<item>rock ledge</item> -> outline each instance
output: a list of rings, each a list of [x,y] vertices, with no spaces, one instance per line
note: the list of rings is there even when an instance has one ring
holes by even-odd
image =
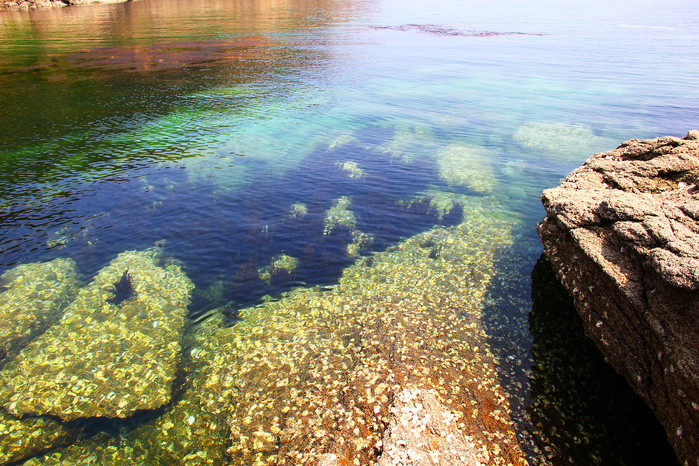
[[[696,465],[699,460],[699,131],[692,129],[685,138],[666,137],[642,141],[630,140],[611,151],[594,155],[565,179],[559,187],[543,191],[542,200],[548,216],[537,226],[546,253],[561,281],[574,298],[577,310],[583,319],[587,335],[592,338],[614,368],[626,378],[635,390],[653,410],[667,431],[669,439],[681,461]]]

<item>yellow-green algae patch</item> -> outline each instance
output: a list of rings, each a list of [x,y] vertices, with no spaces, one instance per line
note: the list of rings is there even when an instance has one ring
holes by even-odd
[[[60,318],[64,308],[70,303],[77,293],[79,283],[74,261],[67,259],[56,259],[49,262],[20,265],[4,273],[0,278],[0,286],[5,289],[0,294],[0,360],[17,351],[34,336],[42,332],[52,323]]]
[[[288,214],[289,218],[296,219],[300,219],[306,216],[308,212],[308,206],[304,203],[295,203],[291,205]]]
[[[296,258],[285,254],[281,254],[273,257],[269,265],[262,267],[258,270],[258,275],[260,279],[268,282],[269,283],[273,277],[282,274],[290,274],[297,268],[299,260]]]
[[[458,193],[447,191],[433,187],[429,187],[425,193],[407,201],[400,201],[408,207],[408,208],[415,203],[422,202],[428,202],[430,206],[436,211],[439,219],[442,220],[444,216],[450,214],[455,207],[466,205],[470,203],[471,196],[462,193]]]
[[[411,163],[413,159],[423,157],[434,152],[438,146],[435,142],[435,137],[430,126],[422,124],[393,123],[394,134],[391,140],[376,147],[377,150],[392,157],[400,158],[404,163]]]
[[[180,343],[188,301],[193,285],[178,266],[159,267],[160,259],[156,250],[124,252],[98,273],[91,284],[81,290],[77,297],[66,309],[60,321],[24,348],[0,373],[0,399],[7,412],[16,415],[55,415],[66,421],[84,417],[127,417],[136,411],[157,408],[169,401],[180,350]],[[126,271],[130,279],[131,294],[123,302],[114,304],[113,300]]]
[[[436,229],[405,240],[392,249],[358,261],[344,272],[338,285],[330,289],[296,289],[280,300],[242,311],[243,320],[232,327],[215,330],[216,347],[202,392],[228,408],[231,440],[229,455],[234,464],[372,464],[379,451],[394,397],[405,389],[434,390],[436,399],[452,414],[456,428],[473,441],[474,453],[481,462],[494,464],[525,463],[510,417],[508,400],[499,384],[492,353],[481,322],[483,298],[493,275],[495,252],[511,243],[511,219],[504,217],[490,201],[471,199],[463,223],[454,227]]]
[[[519,127],[514,133],[513,138],[521,147],[529,151],[536,152],[536,155],[550,159],[573,162],[584,159],[592,153],[611,149],[614,145],[612,140],[595,135],[591,130],[583,126],[560,123],[550,123],[528,122]]]
[[[493,170],[491,160],[494,154],[486,148],[475,146],[455,145],[446,148],[437,154],[440,178],[452,186],[465,187],[476,193],[486,195],[492,193],[493,187],[497,185],[497,179]]]
[[[208,387],[217,382],[210,370],[210,365],[219,349],[218,340],[213,336],[223,319],[222,314],[214,313],[211,319],[205,320],[184,337],[183,343],[187,349],[184,353],[183,367],[186,373],[181,395],[158,417],[141,425],[134,430],[115,436],[103,434],[78,442],[65,449],[50,453],[26,463],[28,465],[91,464],[139,465],[150,464],[210,464],[219,465],[226,464],[226,449],[228,444],[229,430],[225,415],[230,409],[229,403],[235,400],[235,391],[225,389],[218,393],[205,389],[204,384]]]
[[[418,234],[375,256],[361,259],[345,270],[337,286],[330,288],[297,288],[278,300],[240,311],[242,320],[231,327],[223,327],[218,316],[186,336],[186,390],[161,416],[120,437],[97,436],[41,458],[42,464],[83,464],[88,462],[130,464],[164,464],[186,460],[188,464],[279,464],[374,465],[385,445],[401,446],[393,433],[403,411],[410,410],[413,425],[435,426],[432,415],[442,418],[438,431],[456,437],[459,442],[444,441],[440,457],[467,458],[466,464],[526,464],[516,437],[509,402],[498,380],[497,363],[482,323],[484,299],[493,277],[496,253],[511,244],[511,228],[515,220],[503,214],[492,197],[462,199],[465,214],[462,224]],[[456,445],[464,451],[453,457],[446,450]],[[415,393],[421,394],[410,403],[402,398]],[[229,447],[224,459],[223,446]]]
[[[350,230],[354,230],[357,222],[355,215],[351,209],[350,211],[351,199],[347,196],[342,196],[336,200],[331,208],[326,212],[324,224],[324,235],[329,235],[338,225]]]
[[[76,438],[80,431],[65,426],[55,420],[46,418],[30,418],[18,419],[0,410],[0,464],[6,464],[16,462],[55,447],[68,444]]]
[[[344,162],[337,162],[337,166],[344,172],[346,176],[352,179],[358,179],[362,178],[365,174],[365,172],[356,162],[352,161],[348,161]]]

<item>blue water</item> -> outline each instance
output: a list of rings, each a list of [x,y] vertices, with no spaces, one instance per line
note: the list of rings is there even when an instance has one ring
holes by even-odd
[[[699,125],[699,3],[680,0],[617,1],[410,1],[384,0],[278,2],[260,1],[147,0],[131,3],[32,11],[0,11],[0,274],[18,264],[71,256],[88,278],[122,251],[159,246],[181,263],[197,286],[190,310],[193,316],[220,305],[238,309],[300,285],[331,285],[355,258],[345,254],[352,233],[344,228],[323,235],[324,215],[340,196],[350,196],[359,229],[375,238],[362,254],[380,251],[433,226],[459,223],[458,209],[443,217],[424,196],[431,189],[481,196],[474,188],[454,185],[439,175],[439,153],[456,145],[478,146],[487,154],[479,163],[490,176],[491,195],[517,219],[509,266],[521,278],[493,287],[494,299],[529,299],[529,275],[541,251],[534,228],[543,215],[538,196],[594,153],[611,149],[626,139],[684,134]],[[300,259],[296,271],[266,282],[257,271],[282,252]],[[351,179],[341,165],[355,161],[365,174]],[[288,215],[293,203],[305,203],[308,213],[300,219]],[[205,291],[217,284],[223,285],[219,294]]]

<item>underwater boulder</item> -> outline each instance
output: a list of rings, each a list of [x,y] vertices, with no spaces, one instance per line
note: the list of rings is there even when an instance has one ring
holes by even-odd
[[[36,418],[30,417],[22,419],[18,419],[0,410],[0,464],[7,464],[17,462],[45,451],[72,442],[81,430],[66,426],[55,420],[47,418]]]
[[[0,360],[16,352],[34,337],[40,334],[60,317],[65,307],[73,300],[78,290],[78,277],[75,270],[75,262],[70,259],[57,259],[44,263],[34,263],[20,265],[4,273],[0,278],[0,349]]]
[[[452,186],[464,187],[477,194],[487,195],[492,193],[497,181],[492,165],[493,153],[487,149],[482,147],[461,145],[454,145],[447,148],[437,154],[437,159],[440,179]]]
[[[216,391],[206,390],[210,386],[218,387],[215,375],[210,372],[210,366],[217,356],[215,352],[221,349],[221,342],[217,334],[225,319],[220,309],[210,312],[210,317],[193,326],[189,326],[183,338],[183,370],[185,376],[175,401],[164,409],[157,417],[147,420],[133,429],[114,431],[110,434],[102,433],[81,440],[66,448],[52,451],[34,459],[25,465],[108,464],[225,464],[228,433],[225,412],[228,407],[234,404],[234,390],[222,389]]]
[[[164,268],[159,265],[160,256],[155,250],[123,252],[98,273],[91,284],[81,289],[76,299],[68,306],[59,322],[24,348],[0,373],[0,401],[7,411],[15,415],[55,415],[65,421],[89,417],[127,417],[137,411],[155,409],[169,402],[176,369],[180,356],[180,340],[193,284],[177,266],[171,265]]]
[[[560,123],[551,123],[529,122],[519,127],[514,133],[513,138],[518,145],[524,149],[546,159],[564,162],[576,162],[584,160],[588,154],[603,151],[613,146],[613,140],[595,135],[592,130],[582,126]]]

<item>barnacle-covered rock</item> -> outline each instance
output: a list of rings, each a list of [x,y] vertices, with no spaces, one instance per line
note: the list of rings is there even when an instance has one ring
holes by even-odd
[[[491,194],[497,183],[496,177],[491,166],[493,154],[484,147],[457,145],[448,147],[439,153],[437,157],[440,178],[452,186],[466,187],[472,192],[480,194]]]
[[[193,284],[177,266],[160,267],[158,253],[154,250],[140,252],[130,251],[121,254],[97,274],[92,283],[83,289],[66,310],[60,322],[25,347],[0,373],[0,400],[7,411],[15,415],[33,414],[57,416],[66,421],[84,417],[127,417],[136,411],[157,408],[169,401],[180,350],[180,343],[186,310]],[[126,286],[123,281],[126,276],[133,293],[122,293],[123,302],[115,301],[115,285]]]
[[[77,293],[79,284],[74,262],[70,259],[56,259],[49,262],[20,265],[4,273],[0,279],[0,351],[0,360],[17,351],[34,337],[44,331],[55,321],[59,319],[65,307],[70,303]]]
[[[326,212],[324,225],[324,235],[329,235],[338,226],[340,226],[350,230],[354,230],[357,222],[354,212],[350,209],[351,203],[351,199],[345,195],[336,200],[332,207]]]
[[[467,214],[459,226],[435,229],[415,236],[369,258],[362,258],[345,270],[337,286],[328,289],[298,288],[281,299],[241,311],[241,320],[232,327],[216,329],[210,337],[213,347],[211,365],[201,387],[202,399],[227,405],[231,439],[229,454],[234,464],[373,464],[377,457],[395,398],[406,390],[432,390],[446,411],[452,414],[450,427],[473,443],[473,453],[493,464],[520,464],[524,462],[511,419],[509,403],[497,377],[496,359],[481,322],[483,301],[494,273],[493,261],[497,250],[510,244],[512,219],[502,215],[493,199],[471,197],[464,209]]]
[[[66,444],[74,440],[79,433],[78,429],[70,428],[53,419],[45,418],[35,418],[29,417],[22,419],[15,418],[0,410],[0,464],[6,464],[13,463],[38,454],[45,450]]]

